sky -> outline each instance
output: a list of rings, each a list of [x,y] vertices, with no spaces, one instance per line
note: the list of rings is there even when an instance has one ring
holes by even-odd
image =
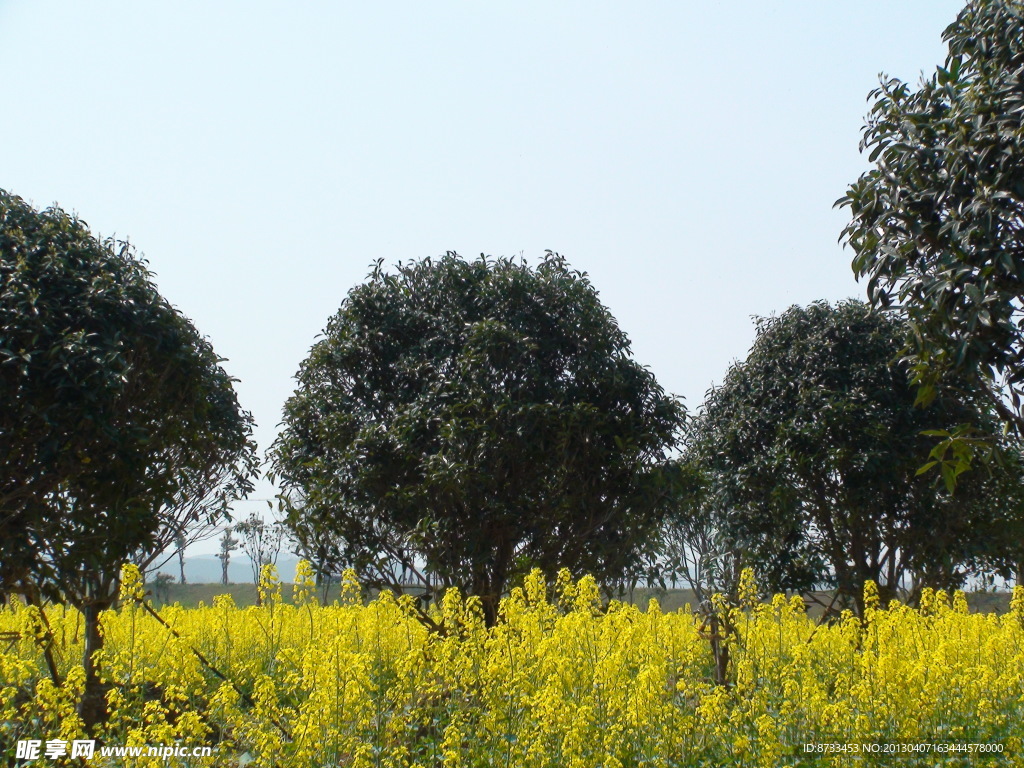
[[[80,216],[96,234],[130,240],[149,263],[159,291],[208,337],[237,384],[241,404],[254,415],[261,452],[272,443],[299,364],[345,297],[379,258],[387,264],[443,254],[521,256],[533,264],[550,248],[586,274],[633,343],[634,356],[693,411],[754,339],[753,319],[814,301],[865,296],[838,238],[849,214],[832,205],[869,165],[857,148],[870,93],[882,72],[915,82],[945,58],[940,34],[964,5],[946,0],[855,0],[756,2],[375,2],[196,2],[154,3],[59,0],[0,0],[0,64],[4,73],[0,117],[0,186],[42,208],[55,204]],[[264,509],[275,489],[263,480],[235,514]]]

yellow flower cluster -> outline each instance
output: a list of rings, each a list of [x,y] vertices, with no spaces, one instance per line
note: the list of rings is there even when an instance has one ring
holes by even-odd
[[[285,604],[274,572],[263,573],[261,607],[238,608],[228,595],[195,609],[164,608],[161,623],[131,598],[101,619],[105,643],[101,664],[111,718],[96,736],[108,745],[216,745],[215,758],[152,758],[151,765],[397,768],[475,768],[485,766],[573,768],[668,768],[673,766],[892,765],[893,755],[809,752],[807,744],[978,743],[1002,745],[1000,755],[915,755],[901,757],[900,765],[1024,765],[1024,590],[1018,590],[1008,614],[968,614],[962,595],[925,592],[919,609],[878,605],[870,586],[864,620],[847,614],[832,624],[815,625],[798,598],[756,602],[756,585],[745,576],[739,607],[718,606],[723,632],[717,644],[729,651],[729,685],[717,685],[707,618],[685,610],[664,614],[653,600],[645,611],[615,601],[605,609],[593,578],[572,581],[564,571],[553,586],[535,572],[501,604],[501,622],[487,629],[479,601],[450,591],[429,613],[442,632],[426,630],[412,597],[384,594],[364,605],[352,574],[347,575],[342,600],[326,607],[315,603],[309,566],[301,566],[293,604]],[[0,637],[16,638],[0,647],[0,753],[10,760],[16,740],[86,738],[73,708],[82,689],[82,618],[59,605],[46,610],[47,631],[38,610],[14,603],[0,610]],[[59,686],[52,683],[42,649],[49,642],[61,677]],[[138,593],[136,573],[127,571],[126,598]]]

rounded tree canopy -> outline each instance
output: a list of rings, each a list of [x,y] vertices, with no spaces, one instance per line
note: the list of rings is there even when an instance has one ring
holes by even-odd
[[[656,468],[675,442],[685,412],[630,355],[629,342],[584,274],[572,271],[561,256],[550,253],[536,268],[508,259],[464,260],[456,254],[402,265],[391,275],[378,264],[366,283],[352,290],[298,372],[299,388],[285,407],[284,429],[273,449],[275,472],[304,499],[299,515],[339,534],[348,559],[369,575],[384,562],[413,570],[423,561],[439,583],[459,585],[493,602],[511,577],[534,565],[553,570],[561,566],[618,579],[633,566],[661,512]]]
[[[0,401],[0,544],[7,581],[41,569],[51,575],[63,569],[118,567],[132,552],[149,544],[160,526],[162,511],[219,483],[244,492],[255,467],[251,416],[240,410],[232,382],[206,339],[157,292],[146,269],[127,243],[97,240],[80,220],[57,208],[38,212],[17,196],[0,191]]]
[[[943,587],[954,585],[968,571],[993,567],[1009,572],[1018,560],[1022,494],[1020,462],[967,478],[953,498],[935,476],[920,473],[932,443],[924,432],[943,422],[972,422],[999,433],[985,393],[966,385],[960,393],[940,395],[929,408],[917,407],[901,355],[906,336],[905,326],[892,316],[873,311],[860,301],[847,301],[834,306],[821,302],[758,321],[758,335],[746,360],[731,367],[721,387],[711,390],[691,435],[690,456],[716,479],[714,498],[740,548],[753,560],[766,584],[775,589],[811,589],[815,583],[832,582],[847,596],[857,598],[866,578],[894,588],[904,576]]]

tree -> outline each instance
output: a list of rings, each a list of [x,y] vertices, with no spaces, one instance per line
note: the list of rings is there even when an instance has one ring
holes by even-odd
[[[0,578],[35,601],[42,597],[69,602],[84,613],[86,687],[79,710],[88,727],[103,718],[104,697],[93,659],[103,642],[97,617],[116,600],[121,565],[136,551],[160,553],[181,529],[182,512],[196,498],[220,498],[207,512],[221,515],[225,500],[247,493],[257,467],[251,417],[239,408],[232,382],[206,339],[157,292],[145,267],[128,244],[93,238],[86,224],[56,208],[39,212],[17,197],[0,190],[0,398],[5,406],[0,412]]]
[[[321,526],[315,525],[311,517],[306,515],[302,509],[304,502],[300,495],[293,493],[282,507],[293,511],[284,527],[294,554],[311,565],[321,604],[326,604],[331,584],[340,581],[344,569],[350,565],[345,559],[342,542],[339,536]]]
[[[243,490],[236,486],[235,467],[224,466],[210,478],[203,495],[201,490],[179,501],[163,510],[161,526],[154,540],[141,549],[133,561],[145,571],[159,569],[177,555],[182,584],[186,582],[184,567],[185,563],[185,551],[194,544],[207,540],[216,536],[220,524],[230,517],[229,510],[232,503],[243,498],[251,488],[251,484],[247,481]],[[247,461],[251,472],[256,473],[256,458],[254,453]]]
[[[691,457],[690,461],[681,463],[675,494],[676,502],[662,527],[659,551],[666,575],[674,583],[680,580],[692,591],[698,604],[704,605],[716,594],[726,595],[737,602],[742,559],[738,545],[730,531],[728,511],[722,492],[728,481],[702,462]]]
[[[869,298],[876,306],[899,308],[907,314],[912,332],[912,367],[922,402],[931,402],[948,376],[978,378],[998,386],[982,388],[1001,417],[1021,432],[1024,428],[1021,394],[1024,383],[1024,172],[1024,6],[1017,0],[972,0],[942,35],[949,48],[945,62],[915,90],[897,79],[882,78],[880,87],[871,93],[872,103],[860,146],[876,167],[863,175],[836,204],[851,208],[852,219],[842,235],[855,252],[853,268],[858,277],[867,277]]]
[[[834,307],[821,302],[758,321],[757,337],[746,361],[732,365],[721,387],[711,390],[687,437],[687,458],[717,480],[710,509],[726,520],[726,530],[740,556],[755,566],[762,583],[770,589],[812,590],[819,584],[836,588],[842,600],[860,607],[863,583],[870,579],[880,585],[883,596],[894,596],[902,586],[957,588],[968,574],[996,569],[1009,576],[1020,556],[1024,517],[1024,490],[1020,460],[967,477],[953,499],[945,485],[919,473],[930,442],[925,432],[935,419],[974,423],[999,434],[987,393],[963,388],[967,395],[940,395],[927,411],[916,406],[905,363],[899,362],[906,329],[892,317],[873,312],[862,302],[846,301]]]
[[[222,585],[229,585],[228,569],[230,560],[231,552],[237,549],[239,545],[239,540],[233,536],[233,530],[231,526],[226,526],[219,541],[221,547],[216,557],[221,561],[222,571]]]
[[[140,567],[144,578],[147,573],[160,569],[177,556],[181,582],[186,584],[185,563],[185,553],[190,546],[214,537],[221,522],[229,518],[229,505],[245,496],[234,485],[234,469],[228,465],[220,469],[220,480],[212,476],[207,486],[206,496],[197,494],[184,498],[162,510],[160,527],[154,539],[137,548],[129,560]],[[255,456],[251,470],[255,472]],[[247,482],[246,491],[252,486]]]
[[[283,526],[277,522],[268,524],[253,511],[247,519],[234,525],[234,529],[241,537],[241,547],[250,559],[254,584],[258,587],[263,566],[276,564],[283,538],[284,532]],[[257,590],[257,604],[261,604],[261,595]]]
[[[180,581],[183,585],[187,583],[185,571],[185,553],[188,543],[185,535],[182,531],[175,535],[174,544],[178,560],[180,576]]]
[[[153,593],[155,598],[164,602],[168,602],[170,598],[170,586],[174,583],[175,579],[173,575],[161,572],[158,572],[154,578]]]
[[[339,535],[343,555],[370,585],[402,590],[404,578],[415,579],[429,595],[451,585],[480,597],[487,622],[495,622],[499,598],[510,583],[534,566],[553,574],[560,566],[594,574],[608,585],[636,575],[653,553],[650,536],[660,523],[667,497],[660,482],[659,464],[676,441],[685,411],[660,388],[652,373],[631,359],[629,343],[585,275],[571,270],[561,255],[550,253],[536,268],[508,259],[464,260],[456,254],[405,264],[389,275],[378,263],[366,282],[352,290],[298,372],[298,389],[285,406],[283,429],[272,449],[272,464],[287,493],[294,492],[304,501],[288,513],[293,530],[301,519]]]

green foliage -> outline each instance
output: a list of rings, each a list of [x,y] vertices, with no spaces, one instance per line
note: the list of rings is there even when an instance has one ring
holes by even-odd
[[[917,407],[905,364],[899,360],[906,330],[892,317],[873,312],[861,302],[847,301],[833,307],[821,302],[758,321],[758,334],[747,360],[731,367],[722,386],[711,391],[689,434],[687,459],[702,468],[708,480],[700,505],[688,513],[708,515],[731,538],[733,547],[750,561],[768,589],[809,589],[821,582],[837,588],[846,599],[859,600],[865,580],[873,580],[893,594],[908,576],[916,586],[957,587],[970,572],[992,568],[1009,575],[1020,558],[1024,494],[1019,460],[962,478],[955,501],[937,478],[918,472],[933,442],[925,432],[933,423],[973,423],[989,430],[985,437],[995,440],[999,432],[985,393],[977,389],[958,396],[939,395],[928,410]]]
[[[193,499],[220,496],[222,501],[246,491],[256,463],[249,416],[239,410],[232,383],[207,341],[157,293],[146,270],[127,244],[95,240],[84,223],[56,208],[38,213],[18,197],[0,191],[0,390],[5,407],[0,413],[0,560],[6,582],[29,582],[58,598],[107,600],[121,563],[138,550],[153,549],[172,523],[179,530],[196,519],[183,520],[175,511]],[[216,515],[223,507],[211,503],[204,511]]]
[[[273,449],[274,471],[303,504],[292,508],[292,528],[314,525],[337,534],[344,559],[358,568],[365,584],[388,587],[413,577],[429,588],[453,585],[482,597],[490,619],[508,582],[537,565],[553,574],[561,567],[595,574],[609,584],[635,573],[661,515],[665,495],[658,466],[676,439],[685,412],[631,356],[628,341],[584,275],[571,270],[562,257],[552,253],[535,269],[508,259],[466,261],[451,252],[439,259],[401,265],[390,275],[378,264],[366,283],[352,290],[298,372],[299,388],[286,405],[283,430]]]
[[[992,392],[992,404],[1009,423],[1024,429],[1020,395],[1024,376],[1024,326],[1021,313],[1024,290],[1024,127],[1024,5],[1017,0],[973,0],[942,35],[949,47],[945,63],[915,89],[897,79],[883,78],[872,99],[861,146],[876,167],[863,175],[836,204],[851,208],[852,219],[842,235],[855,251],[853,268],[858,277],[867,277],[870,300],[878,306],[898,305],[906,312],[912,330],[913,372],[922,403],[932,401],[948,373],[998,382],[1003,392]]]
[[[96,240],[83,222],[55,208],[39,212],[17,197],[0,190],[0,400],[5,404],[0,413],[0,586],[18,589],[35,601],[40,594],[75,604],[84,612],[86,689],[80,712],[89,726],[103,718],[104,697],[92,658],[102,644],[97,615],[115,600],[121,565],[138,552],[158,553],[189,526],[224,514],[229,499],[247,492],[257,468],[251,417],[239,409],[233,386],[208,342],[160,296],[128,244]]]

